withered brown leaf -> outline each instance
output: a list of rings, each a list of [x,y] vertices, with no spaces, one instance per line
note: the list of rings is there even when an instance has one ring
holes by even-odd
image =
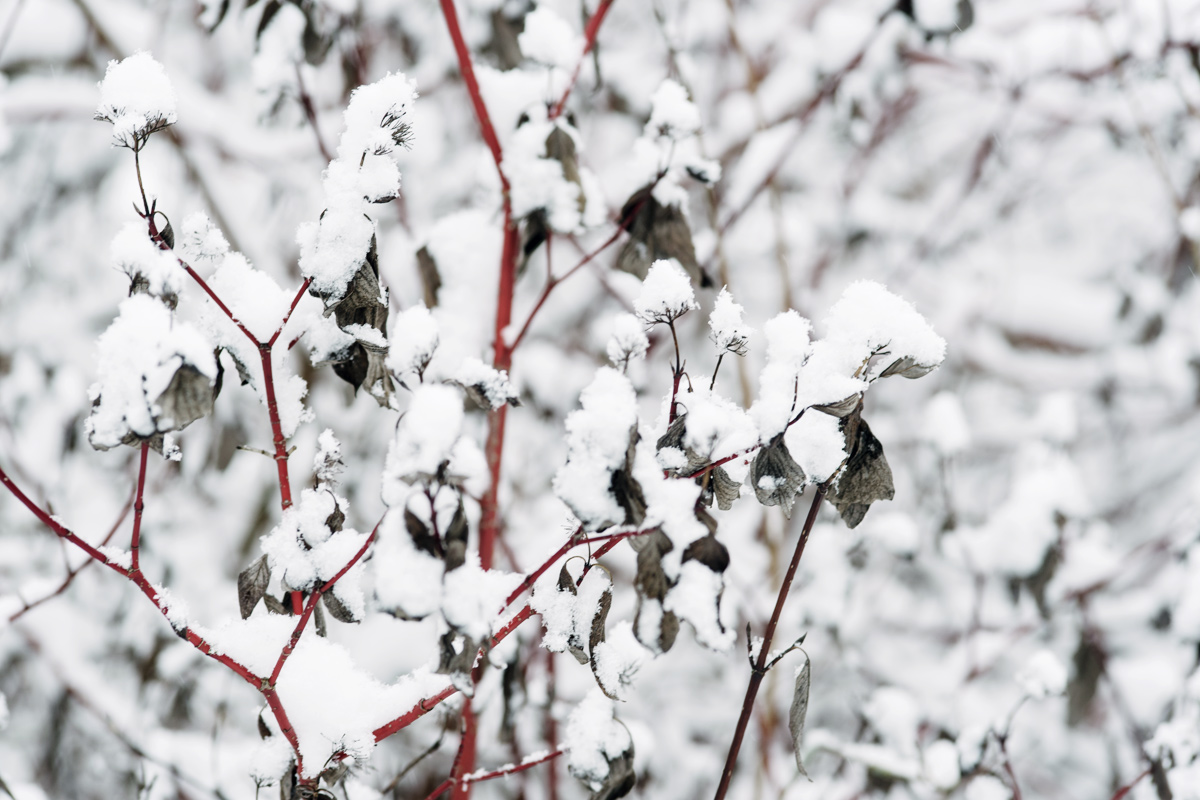
[[[828,497],[830,501],[837,509],[847,527],[853,529],[861,522],[873,502],[880,500],[891,500],[894,496],[893,478],[881,444],[871,431],[867,423],[856,414],[843,420],[843,426],[847,433],[849,457]]]
[[[781,434],[762,447],[753,460],[750,470],[750,482],[760,503],[767,506],[779,505],[783,509],[785,516],[789,518],[798,493],[802,489],[806,479],[805,473],[792,457]]]
[[[237,582],[240,614],[243,619],[248,618],[258,603],[264,596],[270,580],[270,567],[265,555],[254,562],[240,573]]]

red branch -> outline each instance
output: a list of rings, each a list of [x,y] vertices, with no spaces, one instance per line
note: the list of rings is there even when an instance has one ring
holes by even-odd
[[[36,504],[0,469],[0,482],[23,504],[29,509],[42,524],[49,528],[57,535],[83,551],[92,559],[133,582],[148,598],[166,618],[170,609],[163,605],[157,591],[140,572],[135,572],[113,562],[95,547],[91,545],[69,530]],[[262,681],[245,667],[228,656],[214,652],[209,644],[201,637],[189,629],[175,631],[204,654],[220,662],[257,688]]]
[[[602,0],[586,26],[584,35],[585,41],[583,50],[576,65],[568,85],[560,99],[551,110],[549,116],[553,120],[562,114],[569,96],[577,81],[584,60],[595,44],[600,27],[614,0]]]
[[[140,457],[134,505],[134,515],[130,546],[131,558],[131,572],[140,572],[139,560],[140,546],[140,531],[144,507],[143,497],[147,466],[149,442],[143,441],[140,450]]]
[[[285,438],[283,433],[274,386],[271,344],[259,344],[268,412],[273,435],[273,441],[275,450],[274,457],[277,467],[282,509],[286,511],[292,504],[292,500],[288,472],[288,455]]]
[[[93,563],[98,563],[89,557],[77,567],[69,570],[63,582],[53,591],[31,602],[24,602],[22,608],[10,615],[8,621],[12,623],[31,610],[66,591],[78,574]],[[122,508],[117,519],[101,541],[100,546],[107,545],[125,520],[133,506],[134,499],[132,493]]]
[[[296,308],[311,284],[312,278],[306,278],[297,292],[289,308],[279,326],[266,345],[273,347]]]
[[[561,748],[539,755],[517,764],[486,772],[464,775],[461,779],[460,785],[464,787],[471,784],[493,779],[521,772],[547,762],[564,754],[565,750]],[[448,778],[426,797],[426,800],[434,800],[454,785],[454,778]]]
[[[453,0],[440,0],[441,7],[454,47],[459,67],[468,91],[479,125],[481,134],[495,161],[504,193],[507,197],[509,187],[509,183],[501,168],[503,156],[499,141],[480,91],[469,52],[462,33]]]
[[[286,661],[291,655],[299,641],[309,619],[312,615],[318,602],[323,594],[328,591],[356,564],[361,560],[375,539],[380,522],[375,527],[357,552],[342,569],[310,595],[306,606],[289,640],[281,652],[269,679],[271,686],[275,685]]]

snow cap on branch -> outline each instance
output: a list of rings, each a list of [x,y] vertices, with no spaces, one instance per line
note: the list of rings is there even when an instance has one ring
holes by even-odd
[[[722,289],[716,300],[709,321],[711,337],[719,353],[729,352],[738,355],[746,355],[749,338],[754,330],[742,322],[743,307],[734,301],[727,288]]]
[[[647,324],[663,323],[670,324],[687,312],[698,307],[695,300],[691,282],[686,272],[674,260],[660,260],[653,263],[644,281],[642,290],[634,304],[635,310],[640,318]]]
[[[173,308],[186,281],[186,274],[172,254],[162,250],[150,240],[144,223],[130,221],[113,239],[110,251],[112,259],[120,269],[128,275],[131,281],[131,293],[146,293],[164,300],[169,306]]]
[[[518,35],[518,43],[521,51],[527,58],[547,66],[570,70],[583,54],[583,40],[564,19],[550,9],[539,6],[525,15],[523,32]]]
[[[150,135],[176,122],[176,97],[162,65],[146,52],[140,51],[120,61],[109,61],[104,79],[99,83],[101,98],[95,113],[95,119],[111,122],[114,126],[113,146],[140,149]]]

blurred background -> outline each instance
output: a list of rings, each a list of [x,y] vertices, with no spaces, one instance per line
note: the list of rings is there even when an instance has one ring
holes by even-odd
[[[797,777],[787,725],[794,654],[765,683],[730,798],[1118,798],[1200,798],[1200,463],[1200,2],[1186,0],[615,0],[566,108],[578,133],[577,159],[597,180],[585,226],[551,238],[557,271],[606,240],[639,178],[633,153],[663,79],[682,84],[701,113],[697,153],[720,164],[719,181],[683,180],[701,312],[682,327],[689,368],[706,377],[713,366],[704,315],[726,285],[757,327],[789,307],[820,323],[850,281],[872,279],[912,302],[949,344],[945,365],[921,382],[888,381],[869,394],[865,415],[888,453],[897,493],[850,532],[830,509],[819,519],[781,625],[781,643],[806,632],[812,672],[805,779]],[[430,0],[3,0],[0,4],[0,463],[28,492],[92,542],[122,517],[136,471],[135,450],[92,451],[83,432],[99,337],[129,289],[107,252],[138,194],[132,159],[93,116],[106,63],[145,49],[163,63],[178,95],[179,123],[153,139],[141,159],[148,190],[174,222],[203,210],[233,246],[290,292],[298,283],[296,228],[322,212],[321,174],[335,148],[350,90],[400,70],[418,85],[400,200],[377,208],[379,267],[394,311],[433,301],[447,342],[488,361],[502,223],[495,167],[481,139],[438,5]],[[250,797],[257,695],[179,640],[131,586],[92,568],[47,602],[79,560],[7,495],[0,508],[0,790],[16,798]],[[270,432],[255,396],[228,378],[215,413],[181,435],[182,462],[152,464],[145,521],[147,567],[210,626],[237,613],[234,580],[277,519],[274,467],[247,447],[269,448]],[[637,280],[615,269],[619,244],[555,290],[516,356],[512,373],[525,404],[509,413],[504,569],[530,569],[561,542],[567,513],[548,486],[565,457],[562,422],[601,363],[614,316],[629,309]],[[712,794],[749,674],[741,652],[706,652],[686,633],[673,651],[644,666],[633,698],[618,709],[637,746],[638,798],[692,800]],[[331,426],[344,445],[352,525],[368,530],[382,511],[379,476],[396,417],[297,351],[291,357],[315,418],[297,430],[294,480],[307,484],[317,434]],[[502,144],[515,141],[521,118],[551,99],[552,76],[517,44],[531,0],[462,0],[457,7]],[[593,678],[569,658],[551,669],[532,629],[520,640],[512,727],[486,716],[480,766],[500,765],[542,747]],[[766,621],[800,523],[744,500],[718,518],[733,559],[724,598],[726,619],[738,632]],[[456,718],[433,715],[385,743],[343,789],[349,798],[421,798],[450,771]],[[383,683],[436,658],[434,627],[379,615],[329,632]],[[482,798],[587,797],[560,764],[476,788]],[[761,334],[716,385],[745,406],[752,402],[764,355]],[[630,370],[651,419],[670,388],[668,346]],[[544,284],[544,246],[517,281],[516,319],[524,319]],[[580,36],[596,0],[542,0]],[[633,582],[633,554],[612,555],[618,587]],[[437,292],[417,255],[424,248],[436,258]],[[632,594],[616,598],[612,620],[631,616]]]

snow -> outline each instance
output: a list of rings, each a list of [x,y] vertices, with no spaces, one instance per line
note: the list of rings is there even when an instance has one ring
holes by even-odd
[[[528,58],[545,66],[572,69],[583,53],[583,38],[573,31],[570,25],[550,8],[539,6],[525,15],[523,32],[517,37],[522,54]]]
[[[663,602],[664,610],[673,612],[682,620],[692,624],[698,643],[717,651],[728,652],[733,646],[737,638],[735,630],[723,628],[718,617],[718,601],[723,589],[723,579],[720,573],[715,572],[697,561],[693,560],[681,564],[677,583],[671,588]]]
[[[598,789],[609,772],[608,761],[618,757],[633,746],[627,729],[613,718],[614,704],[598,689],[592,689],[572,710],[567,721],[563,746],[567,751],[569,771],[593,789]]]
[[[414,84],[402,74],[389,74],[375,83],[356,88],[344,114],[346,126],[338,145],[337,157],[326,170],[323,183],[326,207],[318,221],[303,223],[297,232],[301,273],[312,281],[311,289],[331,306],[343,297],[350,283],[365,261],[375,230],[375,224],[368,215],[369,203],[388,201],[398,194],[400,181],[396,149],[406,143],[410,135],[407,118],[416,96]]]
[[[5,697],[4,693],[0,692],[0,730],[4,730],[8,726],[10,715],[6,697]]]
[[[332,429],[326,428],[318,437],[318,449],[313,461],[313,471],[318,482],[336,485],[340,480],[345,470],[345,465],[342,459],[342,448]]]
[[[686,273],[678,263],[673,260],[659,260],[652,264],[644,281],[642,291],[634,302],[634,310],[646,325],[657,323],[671,323],[690,310],[698,308],[690,281]]]
[[[633,314],[620,314],[612,319],[612,334],[606,346],[606,353],[610,361],[616,366],[624,370],[631,360],[644,358],[649,346],[649,340],[641,320]]]
[[[419,700],[445,689],[449,679],[420,668],[387,686],[356,666],[348,652],[334,641],[310,635],[302,638],[285,665],[275,686],[298,738],[307,776],[318,774],[332,754],[344,748],[363,762],[373,748],[373,730],[415,707]],[[291,617],[271,615],[261,608],[247,620],[228,621],[214,631],[199,631],[213,646],[215,651],[232,657],[258,675],[269,675],[296,622]],[[270,713],[264,715],[278,737],[282,738]]]
[[[176,296],[181,292],[188,277],[171,253],[160,250],[149,238],[145,223],[130,222],[125,225],[112,241],[110,252],[112,261],[133,280],[139,278],[147,282],[149,294],[157,297]]]
[[[176,96],[164,69],[150,54],[140,51],[120,61],[110,61],[100,85],[100,100],[96,110],[96,117],[113,123],[113,141],[115,146],[137,148],[139,140],[155,130],[177,122]]]
[[[439,333],[438,324],[430,312],[424,305],[419,304],[406,309],[395,317],[392,327],[390,348],[387,361],[388,366],[400,376],[410,373],[422,373],[433,358],[439,343]]]
[[[932,397],[927,405],[924,417],[923,432],[926,438],[942,456],[951,456],[961,453],[967,449],[971,442],[970,428],[960,398],[952,392],[940,392]]]
[[[932,369],[941,364],[946,355],[946,343],[909,302],[888,291],[883,285],[872,281],[858,281],[848,286],[841,298],[830,310],[825,322],[827,340],[842,350],[849,363],[864,363],[873,355],[879,353],[884,367],[898,360],[909,358],[919,367]]]
[[[389,453],[384,479],[408,482],[432,480],[442,465],[450,461],[454,445],[458,440],[463,426],[463,409],[461,393],[457,390],[446,385],[422,385],[414,391],[412,400],[399,425]]]
[[[225,237],[204,212],[194,212],[185,217],[176,235],[176,250],[182,259],[197,267],[219,264],[229,252],[230,247]]]
[[[753,329],[743,323],[744,308],[735,302],[726,287],[722,289],[715,302],[709,321],[711,336],[719,354],[729,352],[738,355],[744,355]]]
[[[477,358],[468,358],[461,363],[454,374],[454,381],[465,387],[474,387],[485,399],[490,410],[495,410],[511,402],[519,399],[519,394],[510,381],[507,372],[490,367]]]
[[[914,13],[921,25],[930,30],[939,31],[952,30],[956,27],[958,15],[958,0],[915,0],[913,4]]]
[[[652,97],[652,112],[646,128],[653,135],[665,136],[675,139],[682,139],[698,132],[700,128],[700,117],[698,109],[690,100],[686,89],[676,81],[667,79],[661,84]]]
[[[175,420],[162,417],[158,399],[180,368],[190,367],[212,382],[216,380],[217,370],[212,346],[195,327],[172,318],[171,311],[150,296],[137,295],[122,302],[119,315],[98,341],[97,380],[88,391],[94,405],[86,423],[89,441],[98,448],[105,449],[118,446],[130,434],[143,438],[175,429]]]
[[[559,470],[554,480],[555,492],[589,530],[597,530],[624,520],[624,512],[609,489],[612,473],[624,466],[631,433],[637,426],[636,399],[632,385],[626,377],[612,368],[605,367],[598,370],[593,381],[580,396],[581,409],[571,413],[566,422],[567,463]]]
[[[1047,650],[1040,650],[1031,657],[1024,668],[1017,676],[1017,681],[1028,696],[1038,699],[1053,695],[1061,695],[1067,690],[1067,670],[1054,654]]]

